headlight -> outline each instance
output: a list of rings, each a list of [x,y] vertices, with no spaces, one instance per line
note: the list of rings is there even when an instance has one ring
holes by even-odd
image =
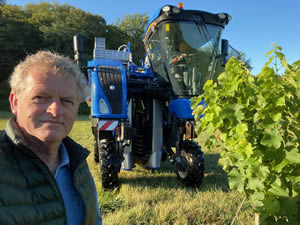
[[[99,103],[99,110],[101,114],[109,114],[109,110],[107,105],[104,99],[102,98],[100,98]]]
[[[220,13],[219,12],[218,17],[223,20],[226,18],[226,14],[222,13]]]
[[[174,14],[178,14],[180,11],[180,9],[176,7],[173,7],[173,10],[172,10]]]
[[[218,16],[220,21],[225,21],[227,24],[231,19],[232,17],[229,15],[225,13],[219,13]]]
[[[168,13],[170,11],[170,7],[168,6],[164,6],[162,9],[163,12]]]

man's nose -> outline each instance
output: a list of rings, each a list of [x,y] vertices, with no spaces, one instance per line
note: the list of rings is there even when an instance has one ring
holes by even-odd
[[[48,104],[47,112],[53,116],[54,117],[58,117],[62,112],[62,107],[61,103],[59,99],[53,99],[49,105]]]

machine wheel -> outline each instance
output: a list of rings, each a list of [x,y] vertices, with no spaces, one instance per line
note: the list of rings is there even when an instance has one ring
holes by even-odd
[[[187,186],[196,186],[201,184],[204,176],[204,162],[203,153],[200,147],[197,143],[194,142],[189,140],[186,140],[181,143],[180,154],[181,156],[179,164],[176,168],[176,175],[180,182]]]
[[[99,148],[98,137],[98,133],[97,131],[93,133],[94,139],[94,161],[97,163],[99,163]]]
[[[107,139],[106,139],[99,140],[100,164],[101,172],[102,183],[102,187],[105,189],[112,189],[119,186],[118,174],[120,171],[122,160],[122,159],[116,150],[116,144],[114,140]]]

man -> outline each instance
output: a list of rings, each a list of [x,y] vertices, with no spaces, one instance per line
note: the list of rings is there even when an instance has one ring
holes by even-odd
[[[77,115],[80,102],[85,99],[85,79],[79,68],[68,58],[46,51],[41,51],[28,57],[16,67],[10,78],[11,92],[9,98],[12,112],[15,116],[9,120],[5,130],[0,136],[0,224],[33,225],[37,224],[70,225],[84,224],[91,225],[102,223],[98,205],[95,185],[86,161],[89,152],[67,136],[71,130]]]

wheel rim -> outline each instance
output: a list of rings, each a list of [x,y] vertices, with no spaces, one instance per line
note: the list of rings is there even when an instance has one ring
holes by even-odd
[[[186,140],[184,141],[183,141],[181,146],[180,155],[181,160],[175,161],[176,163],[176,171],[177,177],[181,183],[182,183],[187,186],[193,186],[200,185],[204,176],[204,170],[202,152],[200,146],[196,143],[192,141]]]
[[[185,164],[185,171],[178,170],[178,174],[181,178],[185,178],[187,175],[188,171],[188,167],[187,163],[188,163],[186,158],[183,156],[182,155],[181,160],[183,162],[181,162],[184,166]]]

